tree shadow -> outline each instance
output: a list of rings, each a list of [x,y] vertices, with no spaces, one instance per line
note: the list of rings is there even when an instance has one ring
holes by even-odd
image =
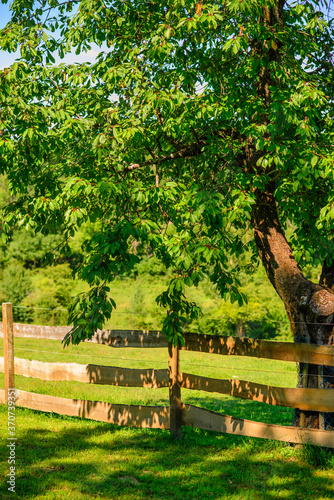
[[[182,395],[182,402],[207,409],[242,419],[247,419],[272,424],[283,425],[287,426],[292,425],[294,416],[294,409],[269,405],[265,403],[226,396],[214,397],[206,394],[204,398],[202,393],[198,395],[192,391],[187,391],[183,390]]]
[[[86,421],[35,412],[40,418],[40,428],[30,427],[20,434],[18,425],[16,498],[59,498],[63,496],[86,498],[98,496],[103,498],[140,500],[149,498],[193,500],[205,498],[224,499],[256,499],[273,500],[281,497],[290,499],[321,498],[334,498],[333,482],[329,475],[319,474],[316,468],[304,463],[296,450],[285,445],[242,437],[224,435],[188,428],[183,429],[183,438],[181,442],[173,442],[167,430],[120,428],[114,425]],[[0,485],[0,498],[9,498],[5,478]],[[6,443],[2,443],[0,449],[1,457],[7,457]],[[19,410],[20,418],[24,418],[24,410]],[[50,421],[56,423],[50,427]]]
[[[308,410],[325,411],[334,408],[334,403],[330,397],[330,393],[323,391],[314,393],[315,389],[303,388],[294,389],[256,383],[244,380],[211,378],[187,373],[182,373],[182,387],[191,390],[199,390],[224,394],[277,406],[288,407],[295,408],[297,403],[300,410]]]

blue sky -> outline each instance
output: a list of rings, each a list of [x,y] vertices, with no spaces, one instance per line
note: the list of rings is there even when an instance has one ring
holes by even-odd
[[[64,59],[59,59],[61,58],[55,56],[56,64],[58,64],[61,62],[69,64],[76,62],[93,62],[100,51],[98,46],[93,43],[91,49],[89,52],[76,55],[74,51],[66,55]],[[19,56],[19,52],[10,54],[6,52],[0,51],[0,69],[10,66]],[[4,5],[0,3],[0,30],[4,27],[10,19],[9,7],[10,3]],[[106,50],[108,48],[103,46],[103,50]]]
[[[9,8],[9,4],[4,5],[0,3],[0,29],[2,29],[10,19]],[[1,69],[10,65],[14,62],[15,58],[14,54],[9,54],[5,52],[1,51],[0,54],[0,67]]]
[[[8,22],[10,18],[9,11],[9,4],[6,5],[0,4],[0,28],[1,28]]]
[[[60,58],[56,57],[56,63],[64,62],[69,64],[76,62],[93,62],[99,52],[99,49],[96,45],[92,44],[92,49],[87,53],[77,55],[73,52],[66,55],[62,61]],[[6,52],[0,51],[0,69],[10,66],[15,60],[19,55],[19,53],[11,54]],[[2,29],[10,19],[9,6],[11,2],[7,4],[0,3],[0,29]],[[331,11],[329,12],[333,15],[334,6],[330,2]],[[327,9],[324,9],[326,15],[327,13]],[[106,45],[103,50],[107,49]]]

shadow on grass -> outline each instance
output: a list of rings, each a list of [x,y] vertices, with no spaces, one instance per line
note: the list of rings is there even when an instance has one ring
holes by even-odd
[[[15,498],[60,498],[64,496],[82,499],[96,497],[115,499],[131,499],[138,500],[150,498],[159,499],[192,500],[208,498],[219,499],[256,499],[273,500],[278,498],[301,499],[334,498],[333,475],[330,471],[319,472],[316,468],[304,463],[298,451],[283,444],[234,436],[222,435],[194,429],[184,428],[182,442],[172,442],[168,431],[121,428],[114,425],[46,414],[29,410],[18,410],[18,418],[28,418],[17,431],[16,465],[17,469]],[[10,498],[5,479],[0,485],[0,498]],[[8,452],[4,442],[0,447],[0,451],[5,463]]]
[[[199,396],[193,396],[189,390],[186,395],[184,390],[182,400],[185,403],[201,407],[238,418],[247,419],[261,422],[288,426],[292,424],[294,415],[294,409],[268,405],[268,404],[255,401],[246,400],[230,397],[217,398],[210,396],[203,397],[198,392]]]

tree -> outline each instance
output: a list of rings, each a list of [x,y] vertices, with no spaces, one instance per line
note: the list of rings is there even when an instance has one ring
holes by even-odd
[[[1,73],[1,171],[6,174],[17,200],[4,209],[2,223],[3,239],[15,223],[46,233],[61,227],[67,240],[83,222],[100,222],[99,229],[84,243],[85,259],[76,269],[76,275],[91,284],[91,291],[79,297],[71,307],[70,318],[74,325],[64,344],[89,338],[117,306],[109,296],[107,284],[116,276],[132,269],[139,259],[133,249],[134,240],[147,246],[173,273],[167,290],[156,299],[167,311],[163,328],[169,339],[182,339],[182,328],[186,318],[199,315],[199,307],[186,299],[186,289],[208,276],[222,295],[242,304],[245,298],[238,289],[238,275],[241,265],[251,273],[260,259],[271,283],[283,301],[296,342],[333,344],[334,283],[333,242],[334,199],[333,192],[333,21],[320,11],[326,4],[320,0],[289,3],[282,0],[223,1],[155,0],[14,1],[12,5],[12,20],[0,34],[2,49],[13,51],[20,46],[21,60]],[[101,48],[94,64],[52,65],[55,50],[62,56],[75,48],[77,53],[88,50],[93,41]],[[301,367],[302,385],[312,388],[318,384],[318,366]],[[301,270],[308,264],[323,266],[319,283],[308,281]],[[305,425],[318,426],[318,415],[309,413]]]

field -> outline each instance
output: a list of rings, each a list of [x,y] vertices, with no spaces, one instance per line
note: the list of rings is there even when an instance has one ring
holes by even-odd
[[[225,499],[317,499],[334,498],[334,457],[330,452],[309,447],[297,448],[284,444],[264,440],[217,434],[184,427],[182,442],[172,442],[168,431],[123,428],[108,424],[18,408],[16,417],[17,457],[16,495],[7,492],[6,476],[8,472],[6,439],[7,435],[6,406],[0,405],[1,438],[1,475],[0,498],[37,498],[54,499],[63,497],[84,499],[89,498],[131,499],[140,500],[145,498],[194,500],[202,498]],[[101,345],[84,344],[63,349],[58,341],[51,341],[15,338],[15,356],[44,361],[61,361],[141,368],[167,368],[167,353],[165,349],[116,349]],[[181,370],[212,377],[237,378],[262,383],[291,387],[296,385],[296,364],[248,358],[227,357],[181,351]],[[48,382],[16,376],[16,387],[24,390],[65,397],[133,404],[168,404],[168,391],[164,389],[152,390],[91,385],[74,382]],[[289,425],[293,418],[293,410],[203,392],[182,390],[183,401],[234,416],[266,422]],[[4,387],[3,374],[0,374],[0,386]]]

